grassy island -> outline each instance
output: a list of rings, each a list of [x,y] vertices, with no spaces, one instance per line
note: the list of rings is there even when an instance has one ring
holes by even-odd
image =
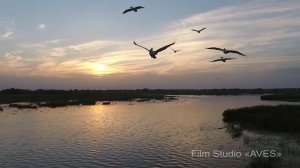
[[[300,100],[300,92],[294,92],[292,93],[280,93],[268,95],[265,95],[261,96],[261,100],[279,101],[295,102],[299,102]]]
[[[95,105],[97,101],[128,101],[140,98],[140,99],[147,100],[155,99],[156,100],[163,100],[167,98],[164,94],[158,93],[154,93],[150,91],[146,90],[39,90],[31,91],[33,90],[13,89],[8,89],[0,91],[0,104],[10,104],[9,106],[21,109],[22,108],[27,108],[46,107],[58,107],[70,105]],[[29,105],[24,105],[16,104],[20,102],[27,102],[32,103]]]
[[[228,123],[237,124],[246,129],[251,129],[268,130],[282,132],[300,132],[300,105],[279,105],[277,106],[261,106],[247,107],[235,109],[231,109],[224,111],[223,116],[224,116],[223,120]]]

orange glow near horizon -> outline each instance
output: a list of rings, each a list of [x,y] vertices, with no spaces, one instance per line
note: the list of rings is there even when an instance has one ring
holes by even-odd
[[[101,75],[99,76],[111,74],[118,72],[118,70],[114,68],[113,68],[101,63],[91,63],[93,64],[89,65],[90,73],[94,75]]]

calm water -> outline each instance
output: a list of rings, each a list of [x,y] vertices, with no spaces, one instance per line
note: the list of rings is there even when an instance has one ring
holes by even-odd
[[[19,110],[11,108],[4,108],[4,112],[0,112],[0,167],[242,167],[248,165],[250,160],[246,158],[234,158],[192,157],[191,150],[197,150],[209,151],[218,150],[229,151],[233,150],[246,151],[253,147],[250,142],[246,146],[244,138],[234,138],[223,128],[226,124],[222,121],[224,109],[264,104],[279,104],[283,102],[261,102],[258,96],[180,96],[179,100],[168,102],[115,102],[111,105],[77,106],[51,109],[46,107],[38,110]],[[264,137],[275,139],[283,139],[279,135],[264,135]],[[294,155],[295,161],[300,160],[299,155]],[[300,147],[296,142],[295,148]],[[254,133],[249,133],[248,138]],[[257,133],[254,137],[260,137]]]

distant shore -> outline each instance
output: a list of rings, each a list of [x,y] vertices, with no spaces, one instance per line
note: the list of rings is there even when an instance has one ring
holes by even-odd
[[[289,95],[297,93],[300,95],[300,89],[296,88],[292,89],[203,89],[199,90],[193,89],[155,89],[153,90],[149,89],[125,90],[41,90],[43,89],[35,90],[29,90],[10,88],[12,89],[8,89],[0,91],[0,104],[10,104],[10,107],[23,108],[51,107],[58,107],[70,105],[95,105],[97,101],[131,101],[137,99],[144,101],[153,100],[163,100],[167,101],[175,98],[167,95],[218,95],[216,96],[225,95],[247,95],[282,94],[287,94]],[[33,104],[22,105],[18,105],[19,102],[28,102]]]
[[[261,100],[277,101],[281,101],[294,102],[300,102],[300,93],[298,92],[295,92],[291,93],[277,93],[269,95],[265,95],[261,96]]]

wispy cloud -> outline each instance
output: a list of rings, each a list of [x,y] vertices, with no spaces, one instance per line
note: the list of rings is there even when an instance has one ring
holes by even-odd
[[[294,61],[299,61],[299,59],[288,54],[284,55],[283,51],[287,51],[292,50],[299,51],[296,47],[292,48],[293,44],[300,42],[300,23],[296,21],[300,19],[300,1],[289,1],[289,3],[280,1],[271,0],[265,2],[257,1],[253,1],[233,6],[224,7],[203,13],[196,14],[187,18],[176,21],[168,28],[168,32],[163,36],[179,39],[176,47],[180,49],[186,50],[188,54],[183,54],[187,57],[182,60],[189,67],[193,67],[192,60],[198,60],[198,65],[205,65],[210,60],[221,54],[220,52],[206,50],[205,48],[215,46],[241,50],[250,56],[246,58],[241,58],[233,62],[237,64],[241,62],[253,62],[260,66],[264,65],[260,63],[266,61],[275,63],[279,66],[280,62],[276,58],[280,57],[281,63],[289,61],[288,57],[291,56]],[[199,35],[189,30],[192,28],[201,28],[205,27],[209,28]],[[232,66],[224,66],[223,71],[234,69]],[[204,67],[213,71],[213,65]],[[198,71],[202,66],[195,67],[193,68]],[[253,71],[248,66],[247,71]],[[190,63],[185,61],[184,60],[190,60]],[[231,56],[238,57],[235,54]],[[177,59],[174,64],[178,63]]]
[[[47,29],[47,25],[42,23],[40,24],[38,24],[37,29],[41,31]]]
[[[147,74],[152,74],[164,76],[181,75],[208,73],[236,74],[249,73],[270,72],[278,68],[287,68],[295,66],[300,62],[299,54],[300,50],[295,44],[300,43],[300,11],[300,2],[295,0],[283,1],[273,0],[261,1],[256,0],[211,10],[203,13],[198,13],[192,16],[172,22],[169,27],[163,27],[166,30],[155,36],[135,40],[147,47],[157,49],[162,46],[170,43],[176,40],[176,44],[172,47],[181,51],[175,54],[169,49],[159,54],[156,60],[151,59],[146,51],[133,45],[131,39],[126,42],[117,39],[115,40],[96,39],[85,42],[79,43],[70,42],[62,44],[60,39],[48,41],[43,43],[34,43],[21,46],[23,47],[32,47],[33,51],[40,49],[44,51],[41,60],[37,60],[36,68],[32,74],[36,75],[53,76],[61,76],[68,77],[76,75],[92,75],[107,74],[120,76],[122,73],[138,75]],[[238,59],[231,62],[223,63],[211,63],[210,61],[224,55],[217,51],[208,50],[205,48],[213,46],[240,50],[250,56],[246,57],[241,57],[237,55],[225,55],[229,57],[237,57]],[[108,71],[104,72],[97,72],[97,65],[106,65]],[[199,34],[191,31],[192,28],[201,28],[206,27],[208,28]],[[25,63],[23,59],[19,59],[18,62]],[[48,28],[44,24],[42,29]]]
[[[13,38],[13,37],[15,34],[15,29],[16,27],[15,20],[0,20],[0,27],[1,35],[3,39],[9,39]]]
[[[62,42],[66,41],[66,39],[53,39],[55,40],[50,40],[45,42],[45,44],[60,44]]]
[[[70,45],[69,48],[79,51],[84,52],[90,52],[98,50],[103,48],[106,47],[114,45],[116,45],[120,44],[120,42],[114,41],[97,40],[95,41],[94,41],[78,44],[74,45]]]
[[[28,64],[27,66],[25,62],[23,62],[23,57],[17,52],[6,52],[0,62],[0,74],[5,74],[3,75],[12,74],[19,76],[17,75],[25,75],[23,74],[29,71]]]
[[[59,57],[64,56],[66,53],[65,49],[61,48],[54,48],[50,50],[50,56]]]
[[[99,40],[95,40],[97,41],[94,41],[83,43],[72,45],[68,45],[64,47],[58,47],[50,49],[50,51],[49,55],[52,56],[63,56],[67,55],[69,56],[71,55],[77,57],[82,57],[81,54],[83,53],[88,55],[93,54],[98,51],[105,49],[107,47],[115,46],[116,47],[121,44],[121,42],[113,41]],[[41,47],[48,47],[50,43],[51,44],[54,44],[58,42],[59,41],[48,41],[41,45]],[[34,46],[36,45],[31,45]]]
[[[11,38],[11,36],[15,33],[13,31],[8,28],[6,32],[1,36],[5,39]]]

